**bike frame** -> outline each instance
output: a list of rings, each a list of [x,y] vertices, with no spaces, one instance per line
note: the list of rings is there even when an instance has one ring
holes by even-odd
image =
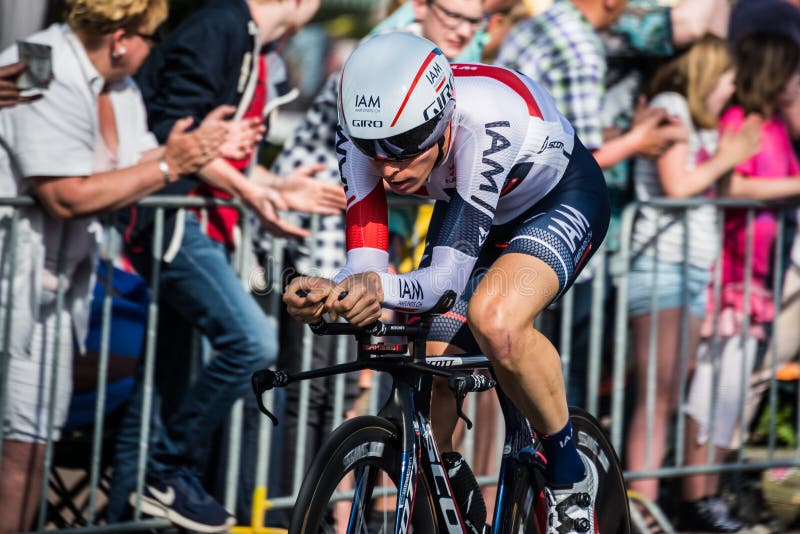
[[[428,480],[440,530],[454,534],[463,534],[464,526],[445,474],[440,454],[432,433],[429,419],[432,378],[431,374],[422,374],[416,365],[407,377],[400,371],[389,371],[394,380],[392,392],[378,415],[392,421],[401,431],[404,448],[394,533],[403,534],[409,532],[411,512],[416,494],[419,473]],[[528,422],[500,389],[496,389],[505,422],[506,432],[497,488],[495,510],[491,531],[496,534],[510,532],[512,511],[508,503],[512,503],[514,475],[519,465],[515,455],[521,448],[535,445],[535,437]],[[426,358],[423,365],[436,370],[445,367],[454,371],[471,371],[490,368],[488,359],[483,355],[471,356],[443,356]]]
[[[355,335],[358,343],[358,356],[356,361],[324,368],[291,374],[281,372],[263,371],[253,374],[253,385],[261,411],[277,421],[264,407],[260,394],[273,387],[282,387],[291,382],[334,375],[364,369],[388,372],[393,378],[392,391],[377,415],[394,423],[400,432],[403,449],[394,530],[395,534],[404,534],[410,531],[412,514],[420,476],[427,480],[440,530],[454,534],[463,534],[465,527],[457,507],[430,424],[430,404],[433,376],[451,377],[457,372],[491,368],[489,360],[483,355],[425,356],[425,349],[429,320],[417,325],[381,325],[380,335],[403,335],[414,341],[410,355],[406,344],[374,344],[365,329],[345,324],[330,323],[316,329],[318,334]],[[528,421],[500,389],[496,389],[505,422],[506,433],[498,481],[492,530],[494,534],[508,532],[511,527],[513,494],[517,470],[521,467],[529,470],[530,464],[521,465],[515,454],[522,448],[536,445],[535,435]],[[353,502],[370,493],[376,480],[363,474],[356,480]],[[545,462],[542,454],[533,459],[543,469]],[[352,533],[352,517],[347,531]],[[539,496],[531,495],[531,501]]]

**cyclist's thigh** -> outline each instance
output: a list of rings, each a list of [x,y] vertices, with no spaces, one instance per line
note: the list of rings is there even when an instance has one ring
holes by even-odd
[[[589,259],[600,246],[607,230],[610,216],[608,195],[602,172],[590,152],[576,140],[576,145],[564,176],[551,192],[524,214],[496,230],[497,236],[507,241],[507,246],[503,249],[502,254],[518,253],[530,255],[544,261],[558,276],[558,290],[553,300],[557,300],[572,284]]]
[[[477,261],[464,290],[459,296],[451,310],[443,315],[434,318],[428,337],[429,342],[440,342],[448,346],[447,353],[454,353],[459,352],[469,354],[477,354],[481,351],[471,332],[467,323],[467,310],[470,298],[493,263],[502,251],[491,239],[491,233]],[[442,346],[437,343],[436,346]]]

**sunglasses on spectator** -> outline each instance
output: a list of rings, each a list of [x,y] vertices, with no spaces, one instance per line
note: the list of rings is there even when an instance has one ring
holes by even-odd
[[[442,6],[435,0],[429,0],[428,3],[433,9],[437,16],[444,26],[451,30],[457,29],[461,24],[465,23],[474,31],[479,30],[486,22],[486,17],[468,17],[450,10]]]

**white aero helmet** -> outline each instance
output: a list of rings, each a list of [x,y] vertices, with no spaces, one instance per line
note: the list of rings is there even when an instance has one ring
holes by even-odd
[[[407,32],[392,32],[374,36],[362,42],[349,57],[341,72],[338,104],[339,124],[357,147],[370,158],[383,159],[405,159],[421,153],[435,145],[443,136],[455,106],[452,70],[445,56],[431,41]]]

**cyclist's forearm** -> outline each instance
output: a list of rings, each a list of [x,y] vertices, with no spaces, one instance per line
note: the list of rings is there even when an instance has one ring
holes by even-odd
[[[421,312],[432,308],[446,291],[452,290],[459,294],[463,292],[477,259],[447,247],[436,247],[433,252],[434,260],[429,267],[419,269],[403,274],[379,273],[384,295],[383,306],[409,312]]]
[[[367,247],[360,247],[347,251],[347,260],[345,266],[331,279],[337,284],[349,276],[357,273],[369,271],[380,273],[386,272],[388,269],[389,261],[388,252],[379,249]]]

